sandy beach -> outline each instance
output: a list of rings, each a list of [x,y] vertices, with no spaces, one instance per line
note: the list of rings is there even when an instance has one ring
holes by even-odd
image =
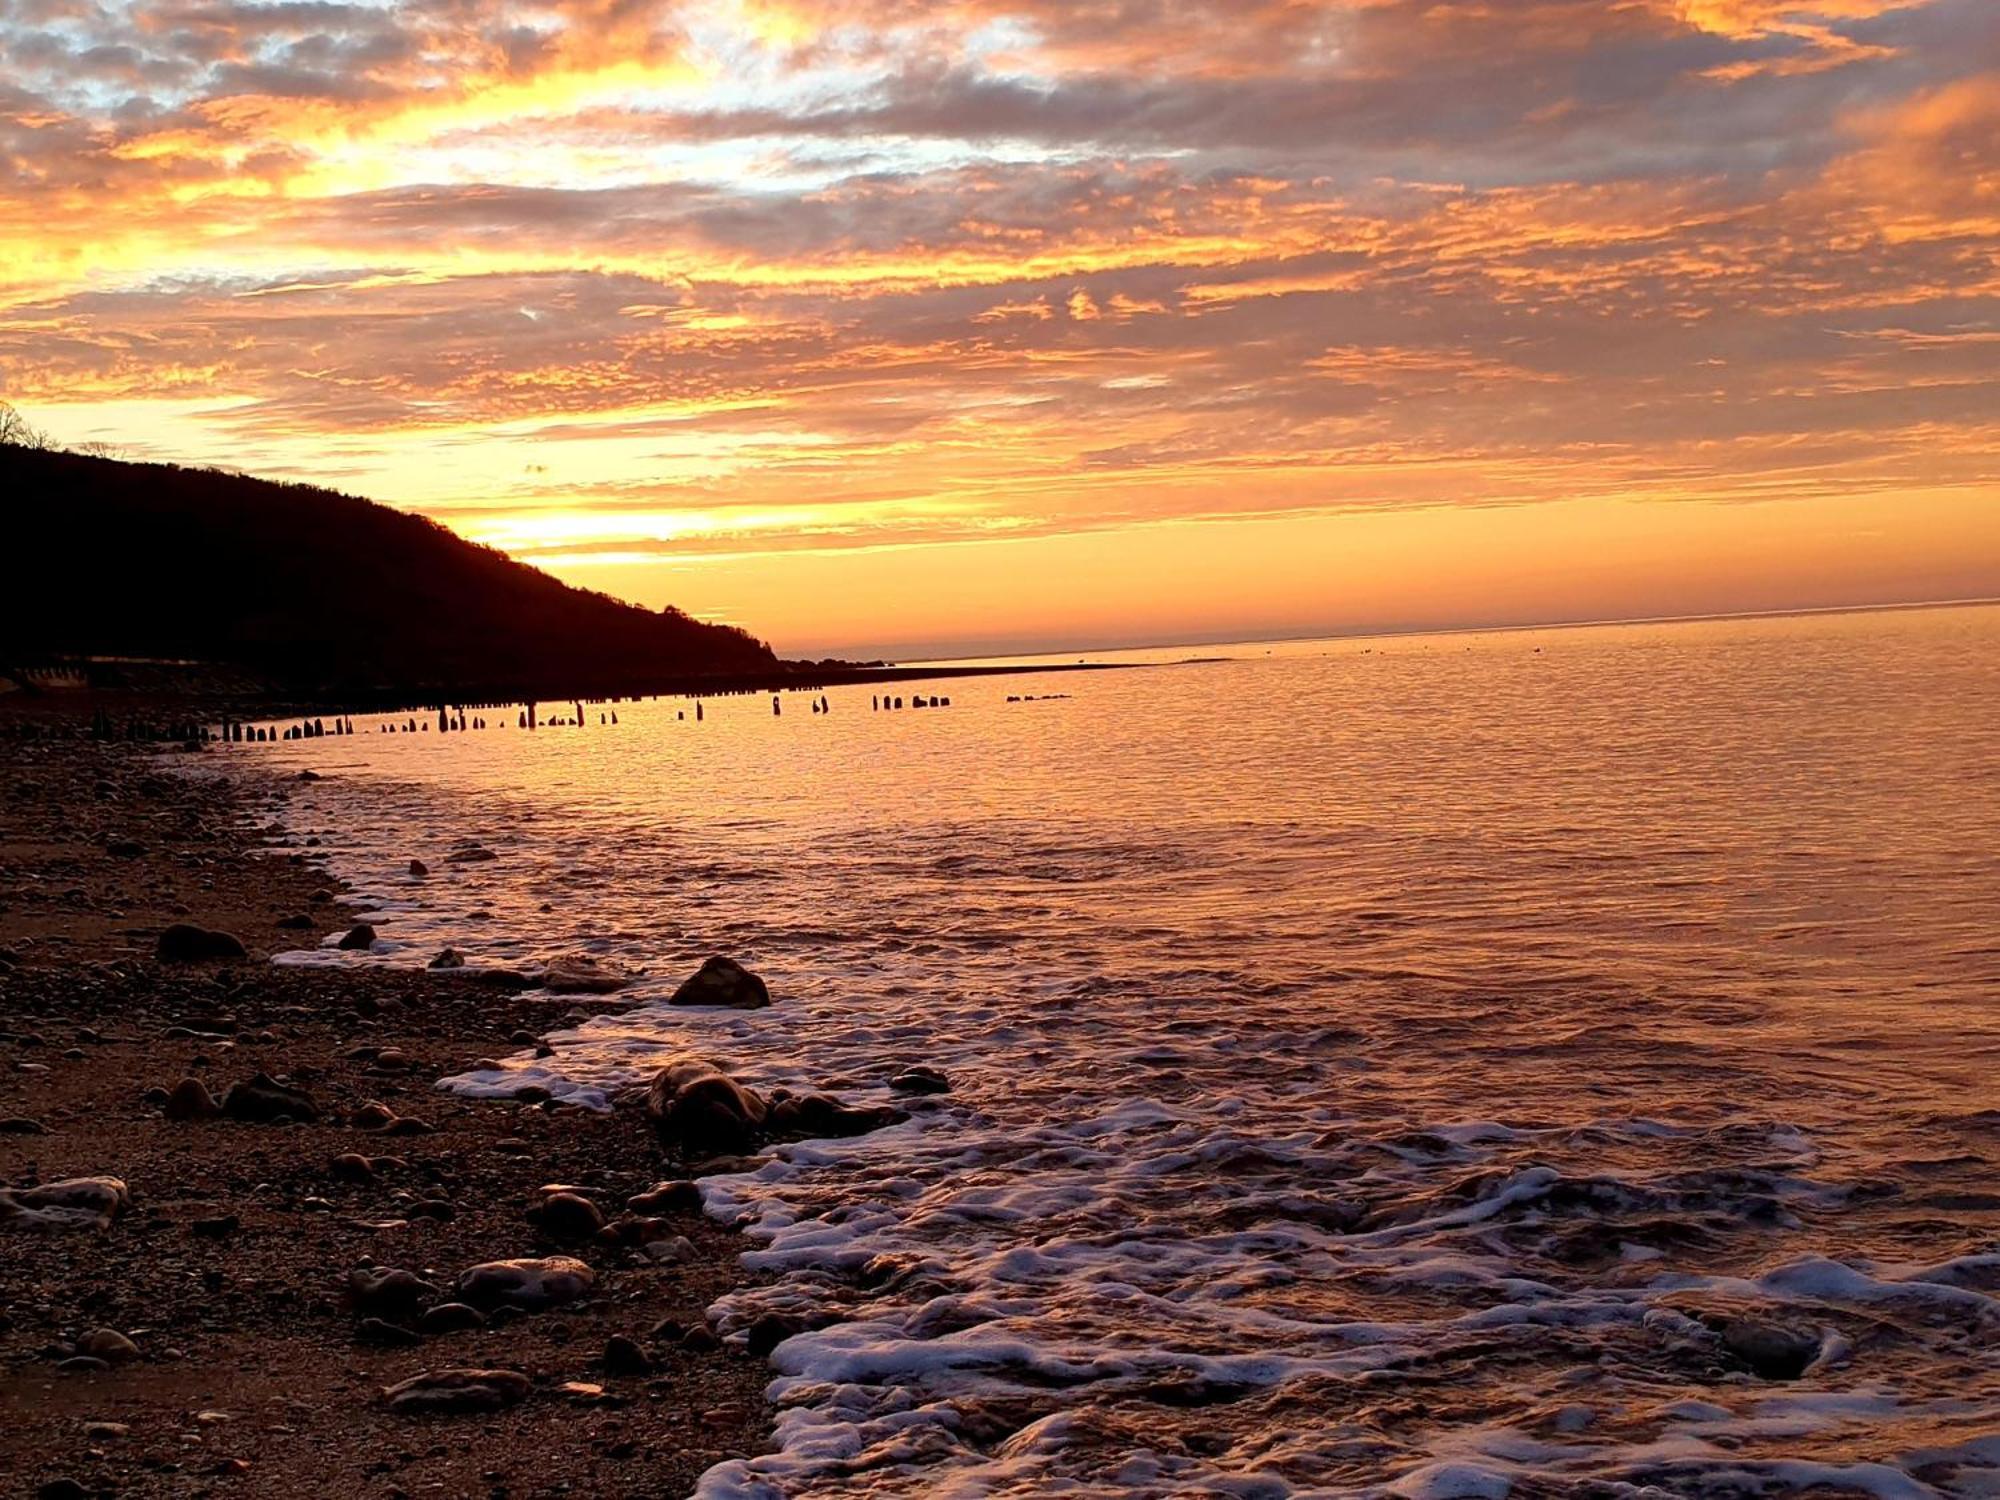
[[[284,789],[176,776],[157,753],[121,746],[0,739],[0,1182],[17,1206],[0,1225],[0,1493],[50,1496],[240,1494],[611,1496],[685,1493],[703,1469],[765,1442],[767,1366],[737,1330],[708,1328],[703,1309],[741,1278],[738,1236],[702,1217],[683,1189],[628,1211],[627,1200],[676,1177],[633,1107],[601,1115],[546,1102],[472,1102],[433,1091],[434,1079],[519,1047],[576,1009],[576,1001],[518,994],[448,975],[273,967],[271,952],[311,945],[352,919],[313,856],[266,852],[255,829],[266,813],[282,817]],[[436,1315],[466,1268],[493,1260],[559,1255],[583,1260],[595,1281],[582,1299],[536,1314],[493,1305]],[[312,1120],[169,1119],[168,1093],[191,1078],[215,1101],[260,1074],[308,1096]],[[384,1390],[427,1373],[463,1369],[516,1371],[490,1394],[501,1410],[412,1416],[393,1411]],[[130,1200],[104,1227],[40,1225],[29,1189],[85,1177],[122,1181]],[[244,958],[170,963],[156,957],[161,931],[181,922],[237,936]],[[582,1212],[530,1220],[546,1185],[572,1185],[610,1225]],[[238,1113],[277,1097],[244,1091]]]

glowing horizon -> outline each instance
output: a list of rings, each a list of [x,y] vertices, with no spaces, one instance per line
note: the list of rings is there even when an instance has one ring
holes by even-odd
[[[18,0],[0,19],[10,76],[0,87],[0,394],[59,440],[332,485],[417,510],[583,585],[749,627],[789,654],[922,652],[1734,612],[2000,595],[2000,40],[1988,0],[1539,0],[1477,5],[1408,0],[831,0],[263,3],[240,0]]]

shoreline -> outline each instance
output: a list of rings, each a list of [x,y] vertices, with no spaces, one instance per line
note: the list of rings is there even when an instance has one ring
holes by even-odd
[[[479,1494],[497,1497],[686,1494],[707,1468],[769,1445],[768,1365],[736,1328],[708,1326],[707,1309],[754,1278],[740,1266],[743,1238],[691,1206],[630,1212],[625,1200],[686,1174],[662,1156],[637,1108],[595,1113],[546,1100],[482,1101],[437,1091],[434,1080],[528,1044],[578,1009],[574,999],[506,990],[419,970],[273,965],[272,953],[313,945],[352,920],[316,851],[278,852],[258,844],[249,814],[282,809],[282,784],[172,774],[145,750],[116,743],[0,739],[0,1189],[95,1177],[122,1180],[131,1202],[107,1227],[0,1226],[0,1492],[50,1496],[289,1493],[313,1488],[340,1495]],[[561,1254],[583,1260],[597,1280],[582,1301],[525,1316],[494,1308],[483,1325],[435,1332],[409,1307],[374,1306],[355,1272],[407,1269],[447,1298],[459,1274],[486,1261]],[[307,1092],[319,1118],[304,1123],[167,1119],[161,1095],[193,1077],[214,1097],[260,1073]],[[506,1369],[525,1377],[525,1395],[500,1411],[415,1417],[390,1411],[383,1390],[426,1371]],[[179,921],[233,932],[246,957],[168,964],[154,956],[159,931]],[[527,1216],[548,1184],[574,1185],[613,1224],[605,1233],[562,1234]],[[369,1102],[412,1124],[367,1131]]]

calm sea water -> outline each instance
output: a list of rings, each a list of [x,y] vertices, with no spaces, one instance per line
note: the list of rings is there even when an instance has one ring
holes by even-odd
[[[867,691],[834,689],[828,715],[762,698],[619,705],[619,726],[324,739],[227,753],[329,776],[296,791],[287,836],[318,836],[380,914],[381,952],[309,961],[421,963],[447,942],[484,964],[587,953],[647,975],[632,993],[654,1001],[708,952],[729,952],[767,975],[778,1003],[756,1014],[640,1009],[555,1035],[556,1055],[450,1085],[501,1093],[530,1078],[596,1102],[690,1048],[760,1084],[811,1081],[874,1100],[902,1064],[943,1066],[956,1088],[905,1125],[855,1141],[788,1146],[754,1175],[707,1179],[710,1210],[748,1225],[751,1263],[782,1274],[717,1309],[726,1328],[776,1308],[826,1323],[776,1351],[777,1452],[710,1472],[704,1493],[867,1495],[2000,1495],[2000,609],[1964,610],[1199,649],[1228,659],[1142,671],[948,682],[950,709],[871,713]],[[1759,1377],[1717,1334],[1733,1318],[1788,1331],[1808,1350],[1797,1379]],[[470,838],[500,858],[458,867],[440,856]]]

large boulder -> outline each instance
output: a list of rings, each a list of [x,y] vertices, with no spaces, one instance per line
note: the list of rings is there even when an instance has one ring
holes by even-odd
[[[768,1110],[761,1096],[724,1075],[713,1063],[688,1056],[663,1067],[648,1087],[645,1110],[662,1147],[686,1156],[701,1157],[747,1151],[759,1141]]]
[[[679,986],[669,1002],[674,1005],[723,1007],[737,1009],[763,1008],[771,1003],[768,988],[761,978],[728,957],[717,955],[707,959],[699,970]]]
[[[243,943],[232,934],[187,923],[175,923],[163,930],[157,941],[157,958],[170,962],[197,962],[247,958],[247,951]]]

